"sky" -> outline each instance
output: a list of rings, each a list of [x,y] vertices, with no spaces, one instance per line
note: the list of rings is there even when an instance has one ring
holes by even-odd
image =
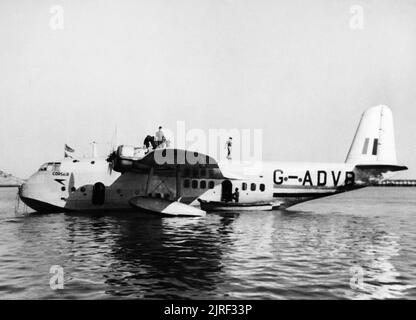
[[[411,0],[376,0],[359,1],[341,0],[289,1],[245,0],[119,0],[19,0],[1,0],[0,8],[0,169],[25,179],[44,162],[60,160],[65,142],[82,154],[89,154],[90,142],[97,140],[101,154],[105,155],[117,126],[117,143],[140,145],[147,134],[154,134],[158,126],[175,129],[178,121],[185,121],[187,129],[197,128],[206,131],[217,128],[263,130],[263,160],[344,162],[362,112],[369,107],[380,104],[389,105],[394,115],[398,162],[409,167],[406,177],[416,178],[416,159],[414,134],[416,115],[416,2]],[[361,24],[356,24],[356,6],[362,9]]]

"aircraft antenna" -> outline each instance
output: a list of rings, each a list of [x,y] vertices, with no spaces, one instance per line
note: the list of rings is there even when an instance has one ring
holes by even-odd
[[[112,150],[110,151],[115,151],[117,147],[117,143],[118,139],[117,134],[117,125],[116,123],[111,143],[111,148]]]
[[[90,144],[92,145],[92,158],[97,158],[98,156],[97,147],[97,143],[96,141],[92,141]]]

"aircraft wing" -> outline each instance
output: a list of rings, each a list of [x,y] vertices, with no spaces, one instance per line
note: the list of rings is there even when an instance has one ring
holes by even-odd
[[[154,167],[176,168],[178,167],[191,167],[198,166],[208,168],[219,168],[217,161],[213,158],[207,155],[201,153],[180,149],[171,148],[167,149],[156,149],[149,153],[138,162],[137,163],[139,166]]]
[[[168,176],[175,173],[177,170],[181,171],[206,169],[210,178],[217,179],[238,179],[241,178],[231,173],[224,173],[215,159],[205,154],[193,151],[173,148],[168,148],[164,149],[156,149],[150,152],[141,158],[125,157],[119,150],[113,160],[113,170],[120,172],[136,172],[141,173],[148,172],[151,167],[156,171],[164,174]]]
[[[192,151],[179,149],[157,149],[139,158],[132,156],[134,152],[122,153],[123,148],[119,147],[118,151],[110,155],[107,161],[110,162],[112,169],[121,173],[130,172],[148,174],[150,179],[155,174],[166,177],[176,177],[176,201],[139,196],[130,199],[130,204],[138,209],[154,212],[161,214],[175,215],[202,216],[206,213],[204,211],[193,207],[185,203],[181,203],[181,191],[179,175],[214,179],[234,179],[234,177],[225,177],[220,168],[216,160],[209,156],[204,154]],[[146,185],[146,195],[148,191]]]

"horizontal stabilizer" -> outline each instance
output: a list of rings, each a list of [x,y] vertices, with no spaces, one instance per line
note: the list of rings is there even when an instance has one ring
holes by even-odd
[[[389,178],[394,172],[398,171],[407,170],[406,166],[393,165],[389,164],[360,164],[356,165],[354,171],[356,175],[356,183],[361,184],[368,185],[372,185],[377,184],[384,179]]]
[[[129,201],[132,206],[149,212],[158,213],[166,215],[177,216],[205,216],[206,212],[204,211],[186,204],[175,201],[170,201],[165,199],[157,198],[153,198],[137,196],[133,198]]]
[[[406,170],[409,168],[405,166],[396,165],[392,165],[386,164],[387,165],[379,164],[362,164],[360,165],[356,165],[355,167],[360,170],[375,170],[381,172],[394,172],[399,171]]]

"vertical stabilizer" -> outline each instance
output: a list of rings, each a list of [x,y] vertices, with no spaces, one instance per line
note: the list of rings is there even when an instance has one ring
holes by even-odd
[[[392,113],[389,107],[383,105],[379,105],[368,109],[363,113],[345,162],[347,163],[362,164],[392,165],[396,165],[397,163],[395,144],[393,118]]]

